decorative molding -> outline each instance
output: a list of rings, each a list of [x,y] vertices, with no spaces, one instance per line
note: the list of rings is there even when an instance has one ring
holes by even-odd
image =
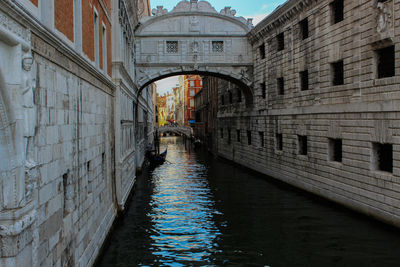
[[[33,210],[27,214],[20,219],[14,222],[13,224],[9,225],[0,225],[0,236],[15,236],[20,234],[21,233],[31,225],[33,224],[33,223],[36,219],[37,215],[36,210]]]

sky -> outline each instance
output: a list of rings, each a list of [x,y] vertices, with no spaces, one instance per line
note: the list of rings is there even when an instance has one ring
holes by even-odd
[[[253,18],[253,24],[255,25],[259,22],[269,14],[276,8],[287,0],[207,0],[218,12],[226,6],[232,7],[232,9],[236,10],[236,16],[238,17],[242,16],[246,18]],[[168,91],[171,91],[173,86],[174,88],[178,82],[178,77],[177,76],[164,79],[156,82],[157,86],[157,91],[159,94],[163,94]],[[157,6],[163,6],[170,11],[181,1],[179,0],[150,0],[151,6],[153,10]]]

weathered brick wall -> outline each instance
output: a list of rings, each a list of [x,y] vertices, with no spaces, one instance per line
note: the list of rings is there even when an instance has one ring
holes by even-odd
[[[379,4],[374,1],[356,1],[344,0],[344,20],[337,23],[332,23],[332,8],[329,1],[289,1],[253,30],[250,36],[253,42],[255,59],[254,107],[249,111],[236,104],[222,108],[219,112],[218,128],[224,128],[223,138],[218,134],[218,146],[220,155],[271,176],[393,224],[400,226],[400,141],[398,137],[400,66],[399,18],[400,2],[388,1]],[[378,78],[378,49],[394,45],[395,75],[387,78]],[[393,171],[380,171],[375,162],[377,157],[376,144],[392,145]],[[331,161],[329,139],[342,139],[342,162]],[[343,85],[333,85],[333,63],[343,60]],[[299,155],[298,135],[307,136],[307,155]],[[309,90],[301,90],[300,72],[308,70]],[[309,37],[303,40],[299,22],[308,17]],[[276,35],[284,32],[284,49],[278,52]],[[277,80],[280,76],[284,78],[284,95],[278,95]],[[281,152],[277,150],[277,134],[282,134],[283,148]],[[266,59],[261,58],[259,47],[265,43]],[[262,82],[266,82],[266,97],[262,97]],[[236,129],[241,131],[241,142],[237,142]],[[227,129],[231,129],[231,145],[227,139]],[[251,131],[251,145],[248,145],[247,131]],[[264,137],[264,147],[261,146],[260,131]],[[298,4],[301,8],[293,9]],[[220,97],[224,90],[220,89]]]
[[[36,223],[36,236],[34,241],[37,246],[32,252],[40,266],[68,265],[85,266],[92,263],[113,221],[115,214],[112,186],[113,136],[113,95],[95,86],[96,78],[92,76],[80,77],[37,53],[34,58],[37,65],[38,83],[35,101],[38,111],[38,117],[37,136],[35,145],[38,155],[38,166],[40,173],[40,180],[38,186],[38,219]]]

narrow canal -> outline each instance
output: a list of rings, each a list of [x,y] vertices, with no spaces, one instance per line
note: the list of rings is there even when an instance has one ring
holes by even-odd
[[[207,152],[194,152],[186,149],[179,137],[162,138],[162,146],[168,146],[168,162],[138,177],[134,194],[127,212],[117,225],[98,265],[103,266],[293,266],[400,266],[400,231],[397,230],[268,178],[224,161],[212,158]]]

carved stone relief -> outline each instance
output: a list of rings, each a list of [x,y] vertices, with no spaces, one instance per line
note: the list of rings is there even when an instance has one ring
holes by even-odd
[[[377,2],[376,5],[376,10],[377,14],[376,21],[376,29],[378,33],[383,33],[393,26],[393,3],[392,1],[389,1],[385,2]]]

